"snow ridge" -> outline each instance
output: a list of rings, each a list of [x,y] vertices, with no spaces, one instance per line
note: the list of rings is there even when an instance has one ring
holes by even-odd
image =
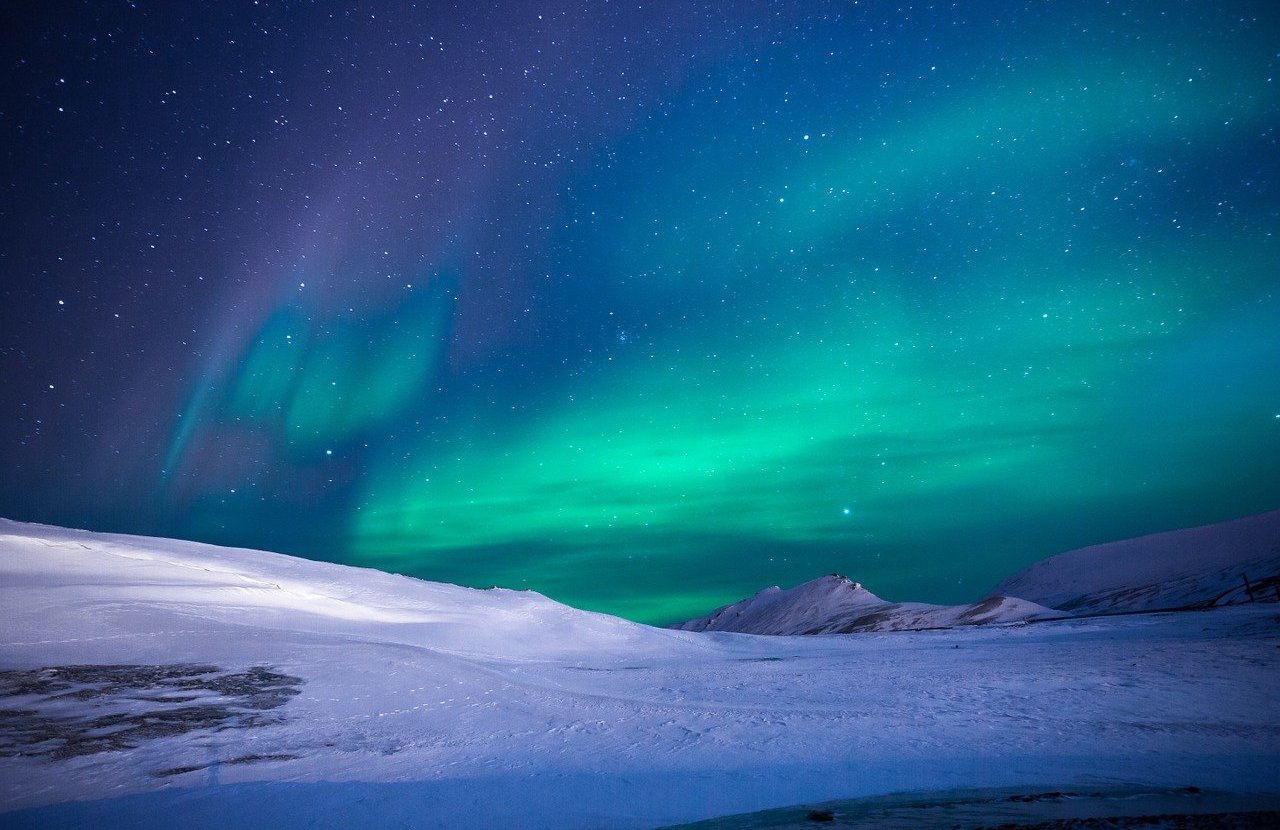
[[[776,635],[831,634],[877,631],[918,630],[966,625],[1009,623],[1056,615],[1053,610],[1015,597],[995,596],[970,605],[944,606],[921,603],[892,603],[879,598],[858,583],[838,574],[831,574],[786,590],[773,586],[749,598],[723,607],[706,616],[691,620],[674,627],[689,631],[722,631]]]
[[[784,590],[775,586],[672,628],[690,631],[722,631],[770,635],[824,634],[931,629],[965,625],[1002,624],[1073,615],[1120,613],[1236,604],[1250,599],[1244,576],[1257,592],[1280,598],[1280,510],[1216,524],[1172,531],[1078,549],[1043,560],[1006,579],[978,603],[954,606],[886,602],[848,578],[833,574]]]
[[[1053,608],[1080,613],[1132,612],[1160,609],[1234,604],[1249,600],[1243,577],[1247,575],[1251,582],[1263,583],[1280,575],[1280,510],[1220,523],[1165,532],[1077,549],[1042,560],[1000,582],[990,595],[1013,594]]]

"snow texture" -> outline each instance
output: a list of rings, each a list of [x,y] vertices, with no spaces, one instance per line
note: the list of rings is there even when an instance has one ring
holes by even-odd
[[[1063,611],[1077,615],[1131,612],[1234,604],[1250,600],[1245,579],[1246,575],[1255,591],[1280,600],[1280,510],[1219,524],[1168,532],[1080,549],[1046,559],[1001,582],[985,599],[971,605],[951,606],[886,602],[847,578],[834,574],[784,590],[777,586],[674,627],[690,631],[725,631],[769,635],[791,635],[913,630],[983,624],[1003,624],[1060,617]]]
[[[1280,793],[1280,629],[1275,604],[1012,625],[819,637],[772,637],[656,629],[569,608],[530,592],[474,590],[260,552],[0,522],[0,827],[411,827],[646,828],[791,805],[897,792],[990,787],[1029,787],[1031,792],[1117,785],[1218,788],[1243,793]]]
[[[798,635],[935,629],[967,625],[1017,622],[1060,615],[1051,609],[1013,597],[993,596],[971,605],[941,606],[922,603],[890,603],[879,598],[857,583],[833,573],[787,590],[772,586],[747,599],[723,607],[706,616],[687,621],[675,627],[689,631],[723,631],[769,635]]]
[[[1040,561],[998,584],[991,595],[1011,594],[1061,610],[1092,613],[1123,612],[1233,604],[1249,600],[1244,577],[1278,600],[1276,579],[1280,574],[1280,510],[1221,523],[1155,534],[1071,551]]]

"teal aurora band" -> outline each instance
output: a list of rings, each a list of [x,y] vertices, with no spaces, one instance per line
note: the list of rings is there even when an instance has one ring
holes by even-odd
[[[113,22],[115,39],[99,47],[117,75],[94,75],[90,58],[65,46],[37,56],[42,19],[27,20],[35,44],[21,73],[29,137],[10,137],[10,165],[29,161],[7,244],[9,274],[45,272],[38,286],[6,285],[6,394],[0,512],[10,516],[269,548],[470,585],[532,588],[571,604],[655,623],[689,617],[763,588],[839,570],[893,599],[971,601],[1016,567],[1071,547],[1280,507],[1280,13],[1272,3],[1115,2],[675,4],[628,10],[597,4],[497,4],[489,11],[387,9],[365,21],[308,11],[205,12],[185,28],[142,13]],[[37,245],[58,223],[66,245]]]

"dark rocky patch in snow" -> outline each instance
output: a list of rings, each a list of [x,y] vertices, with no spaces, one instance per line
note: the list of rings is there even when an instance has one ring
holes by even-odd
[[[1280,827],[1280,797],[1219,792],[1205,792],[1194,786],[1167,790],[1134,788],[1087,792],[965,791],[890,795],[771,810],[707,820],[665,830],[804,830],[818,826],[862,830],[878,830],[885,827],[909,827],[921,830],[1129,830],[1142,827],[1151,830],[1259,830]]]
[[[250,754],[219,762],[220,765],[243,765],[266,762],[295,760],[301,756],[287,753],[270,753],[268,754]],[[200,772],[210,768],[213,764],[199,764],[179,766],[160,770],[153,773],[154,777],[165,778],[195,772]]]
[[[299,692],[303,679],[258,666],[234,673],[207,664],[177,664],[173,665],[76,665],[0,672],[0,757],[33,756],[57,760],[102,752],[133,749],[148,741],[203,730],[248,729],[280,721],[278,716],[264,714],[281,707]]]
[[[301,756],[287,753],[271,753],[269,754],[254,754],[242,756],[222,762],[229,765],[239,765],[265,762],[295,760]]]
[[[1144,828],[1148,830],[1272,830],[1280,825],[1280,812],[1268,811],[1251,811],[1247,812],[1191,815],[1169,814],[1123,817],[1103,817],[1054,820],[1027,824],[1023,823],[1004,823],[997,825],[975,827],[974,830],[1122,830],[1126,828]]]

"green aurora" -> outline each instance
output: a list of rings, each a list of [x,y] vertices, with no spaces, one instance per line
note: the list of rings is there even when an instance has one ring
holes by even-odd
[[[1280,507],[1280,96],[1276,81],[1280,28],[1269,4],[1087,4],[973,7],[968,18],[929,12],[896,21],[883,9],[799,18],[758,42],[703,61],[641,102],[626,129],[588,131],[540,211],[511,178],[491,203],[493,239],[515,238],[496,273],[472,241],[437,250],[400,228],[403,290],[315,302],[291,288],[194,387],[168,445],[164,497],[184,510],[169,527],[184,535],[265,546],[466,585],[532,588],[566,603],[659,624],[690,617],[763,588],[841,571],[889,599],[972,601],[1013,570],[1068,548]],[[273,472],[244,467],[211,481],[199,462],[230,435],[279,460]],[[381,274],[377,239],[327,257],[329,276]]]
[[[1280,354],[1275,208],[1258,212],[1238,183],[1213,172],[1242,157],[1278,114],[1268,43],[1200,39],[1186,55],[1082,36],[1025,67],[945,89],[923,75],[879,118],[823,109],[847,77],[791,94],[784,130],[768,95],[724,105],[696,86],[668,105],[676,124],[629,137],[580,189],[575,219],[587,226],[563,242],[624,332],[662,309],[661,330],[617,345],[561,386],[537,416],[459,453],[431,451],[430,441],[378,467],[350,527],[353,555],[364,561],[467,581],[485,564],[497,584],[532,584],[565,601],[656,621],[690,616],[776,581],[793,582],[839,568],[899,598],[971,599],[1007,572],[1063,546],[1101,540],[1097,526],[1123,528],[1126,513],[1144,530],[1275,506]]]

